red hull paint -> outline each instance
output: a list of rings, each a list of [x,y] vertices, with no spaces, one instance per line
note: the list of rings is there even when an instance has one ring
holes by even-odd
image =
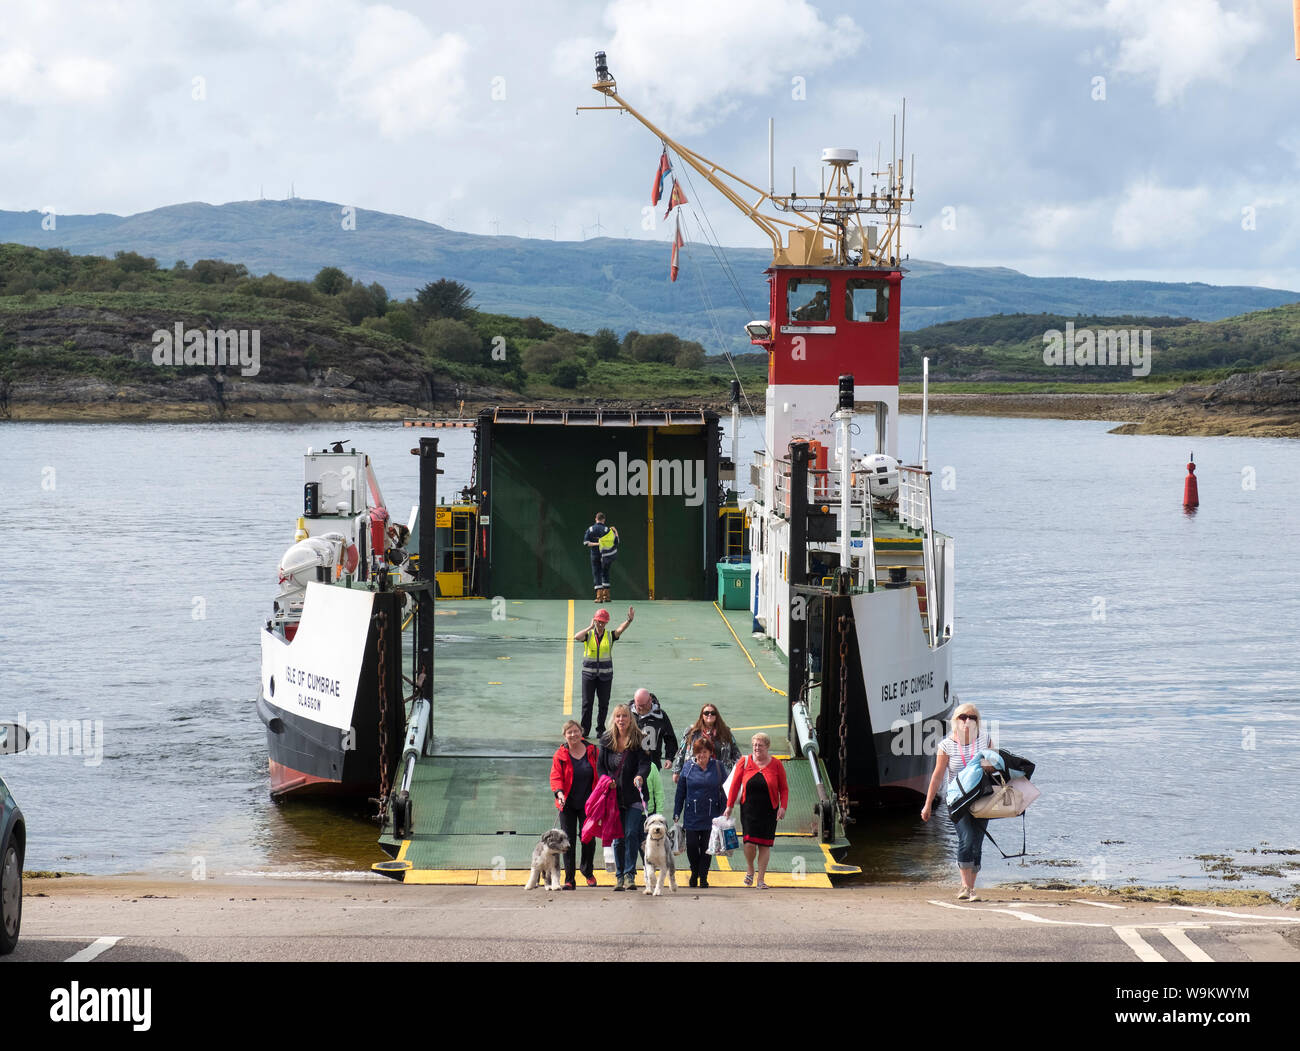
[[[300,772],[273,760],[268,760],[272,797],[279,797],[291,794],[301,797],[340,796],[351,796],[368,797],[374,794],[376,786],[372,784],[349,784]]]

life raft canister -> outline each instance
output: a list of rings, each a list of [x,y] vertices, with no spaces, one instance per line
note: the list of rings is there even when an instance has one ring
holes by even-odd
[[[385,507],[374,507],[370,509],[371,551],[381,557],[387,549],[386,538],[386,527],[389,515]]]

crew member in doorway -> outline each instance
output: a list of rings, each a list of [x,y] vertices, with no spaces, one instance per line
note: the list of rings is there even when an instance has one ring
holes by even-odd
[[[599,698],[596,729],[598,735],[605,732],[605,722],[612,686],[612,647],[634,620],[634,608],[629,607],[625,621],[615,629],[609,630],[610,617],[607,610],[602,608],[596,611],[589,626],[576,634],[573,641],[584,642],[582,673],[582,726],[584,738],[590,739],[593,699]]]
[[[584,533],[583,543],[589,547],[595,593],[594,599],[597,603],[610,601],[610,586],[609,577],[610,565],[617,552],[619,539],[617,529],[606,524],[604,512],[597,512],[594,523]]]

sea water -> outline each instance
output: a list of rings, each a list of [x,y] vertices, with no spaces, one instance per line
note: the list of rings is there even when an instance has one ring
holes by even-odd
[[[1293,553],[1294,522],[1300,512],[1297,443],[1286,440],[1117,436],[1099,422],[934,416],[928,432],[936,527],[956,538],[957,574],[954,682],[959,699],[976,703],[1001,744],[1035,760],[1043,796],[1026,817],[1029,857],[1005,862],[986,840],[981,883],[1023,880],[1254,887],[1291,895],[1300,887],[1300,825],[1291,814],[1292,787],[1300,781],[1300,694],[1294,633],[1300,618],[1300,572]],[[301,453],[342,438],[371,454],[389,507],[404,520],[419,490],[411,449],[425,432],[388,424],[8,424],[0,426],[0,534],[8,540],[0,568],[0,719],[20,717],[43,736],[27,754],[0,757],[0,770],[26,814],[30,831],[25,868],[100,873],[135,871],[207,877],[246,873],[355,873],[382,857],[363,804],[349,811],[269,800],[264,730],[253,705],[259,678],[259,630],[276,589],[276,563],[291,541],[301,502]],[[952,877],[956,843],[942,808],[924,824],[916,811],[860,813],[850,858],[871,882]],[[469,480],[472,431],[442,430],[440,492],[452,499]],[[1191,516],[1181,508],[1185,464],[1194,451],[1202,506]],[[1005,852],[1020,851],[1021,822],[1003,820],[989,827]],[[762,438],[761,420],[742,428],[739,479]],[[916,462],[919,419],[902,418],[900,458]]]

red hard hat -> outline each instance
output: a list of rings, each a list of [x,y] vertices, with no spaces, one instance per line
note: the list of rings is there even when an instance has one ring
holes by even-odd
[[[609,612],[605,609],[601,608],[596,611],[594,615],[594,621],[603,623],[608,622],[610,618]]]

